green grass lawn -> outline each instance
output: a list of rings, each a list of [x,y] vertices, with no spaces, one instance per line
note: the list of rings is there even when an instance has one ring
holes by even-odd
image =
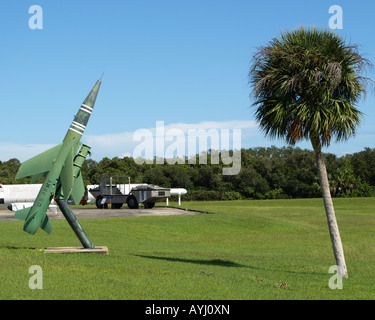
[[[237,299],[375,299],[375,198],[334,199],[335,208],[344,248],[349,277],[343,280],[343,289],[331,290],[328,285],[331,276],[328,272],[330,266],[335,264],[322,199],[197,202],[182,202],[183,207],[213,213],[182,216],[93,219],[79,220],[95,245],[107,245],[110,252],[109,256],[94,254],[46,254],[38,249],[57,246],[80,246],[77,239],[65,220],[52,220],[54,231],[49,235],[40,230],[33,236],[22,231],[23,222],[0,222],[0,299]],[[43,290],[30,290],[29,285],[29,267],[37,264],[43,269]]]

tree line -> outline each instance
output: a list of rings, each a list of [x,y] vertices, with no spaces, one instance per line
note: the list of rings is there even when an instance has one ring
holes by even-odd
[[[218,200],[312,198],[321,197],[321,193],[313,151],[292,147],[286,147],[278,148],[274,146],[267,148],[260,147],[241,150],[241,171],[236,175],[222,175],[223,163],[211,164],[209,151],[207,164],[189,164],[187,159],[184,164],[168,164],[166,159],[164,164],[138,164],[130,157],[109,159],[105,158],[98,162],[87,158],[82,168],[85,185],[98,184],[102,176],[125,176],[130,177],[132,183],[148,183],[170,188],[185,188],[189,192],[184,196],[184,200]],[[329,153],[325,154],[330,187],[332,196],[337,197],[360,197],[375,196],[375,149],[365,148],[363,151],[340,157]],[[30,183],[30,178],[15,180],[15,176],[21,163],[18,159],[11,159],[0,163],[0,183],[8,184]],[[41,179],[35,183],[42,183]]]

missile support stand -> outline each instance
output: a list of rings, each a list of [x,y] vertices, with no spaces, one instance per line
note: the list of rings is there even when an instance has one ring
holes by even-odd
[[[91,241],[84,230],[80,223],[65,200],[61,199],[56,199],[56,202],[65,218],[66,219],[76,235],[83,246],[84,248],[89,249],[93,249],[95,248]]]

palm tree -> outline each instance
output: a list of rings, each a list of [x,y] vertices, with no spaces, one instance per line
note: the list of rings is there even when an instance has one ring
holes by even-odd
[[[256,107],[255,117],[265,134],[271,137],[283,138],[291,145],[304,139],[310,140],[315,153],[319,179],[335,258],[339,273],[344,277],[348,277],[342,244],[333,206],[322,147],[329,146],[332,138],[338,141],[346,140],[355,134],[356,129],[363,115],[355,106],[366,91],[366,84],[373,81],[360,75],[365,68],[370,66],[370,62],[358,53],[358,45],[347,45],[341,37],[331,31],[302,27],[293,31],[281,34],[280,38],[273,38],[268,45],[258,48],[253,58],[249,76],[249,82],[253,88],[252,94],[256,100],[252,106]]]

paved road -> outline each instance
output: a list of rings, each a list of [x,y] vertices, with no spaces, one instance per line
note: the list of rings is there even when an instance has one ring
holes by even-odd
[[[132,217],[155,216],[184,215],[188,215],[197,214],[197,212],[182,209],[167,207],[155,207],[151,209],[144,209],[142,206],[138,209],[130,209],[126,208],[116,209],[102,209],[82,207],[77,208],[71,207],[74,213],[78,219],[102,218],[115,217]],[[0,210],[0,221],[20,221],[13,219],[14,212],[7,210]],[[57,213],[48,212],[49,219],[64,219],[64,217],[58,209]]]

